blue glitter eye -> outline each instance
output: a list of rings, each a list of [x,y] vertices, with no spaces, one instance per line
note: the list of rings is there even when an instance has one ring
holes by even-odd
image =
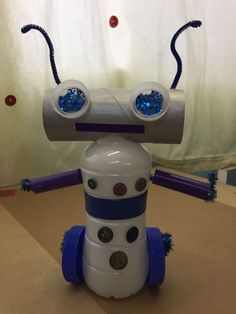
[[[87,98],[84,92],[81,90],[77,88],[69,88],[68,90],[67,88],[67,93],[64,95],[59,97],[58,102],[59,107],[62,112],[68,113],[72,113],[80,111],[87,103]]]
[[[153,116],[157,116],[162,112],[164,104],[163,103],[163,96],[158,92],[153,90],[149,93],[140,93],[137,97],[135,102],[135,106],[137,110],[143,114],[145,116],[151,117]]]

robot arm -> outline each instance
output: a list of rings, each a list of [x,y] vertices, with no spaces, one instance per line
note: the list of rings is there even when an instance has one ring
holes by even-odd
[[[152,183],[161,186],[180,192],[199,198],[205,200],[209,202],[214,202],[217,196],[216,186],[217,176],[213,173],[209,173],[209,182],[207,183],[202,182],[185,177],[174,174],[164,171],[160,170],[156,170],[154,174],[151,178]]]
[[[40,193],[44,192],[74,185],[81,184],[83,183],[81,171],[80,169],[75,169],[77,170],[73,170],[57,174],[42,177],[33,179],[31,180],[27,179],[23,179],[21,182],[21,186],[22,190],[27,191],[32,191],[35,193]]]

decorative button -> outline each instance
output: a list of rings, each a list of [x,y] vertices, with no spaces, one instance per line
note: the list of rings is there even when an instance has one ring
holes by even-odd
[[[126,254],[125,253],[121,251],[116,251],[118,252],[113,253],[110,258],[110,264],[113,269],[120,270],[125,268],[128,262],[128,258]]]
[[[114,185],[113,189],[113,193],[118,196],[122,196],[126,194],[127,192],[127,188],[125,184],[121,183],[118,183]]]
[[[109,22],[110,26],[113,28],[117,27],[117,26],[119,22],[118,18],[115,16],[111,16]]]
[[[100,241],[106,243],[110,242],[113,238],[113,231],[108,227],[101,227],[103,228],[99,229],[98,233],[98,237]]]
[[[144,190],[145,189],[147,184],[147,180],[144,178],[140,178],[136,181],[135,185],[135,189],[140,192]]]
[[[16,101],[16,97],[13,95],[8,95],[5,99],[5,101],[6,105],[11,106],[15,105],[17,100]]]
[[[126,236],[127,242],[131,243],[135,241],[138,238],[139,232],[138,228],[134,226],[135,227],[132,227],[127,231]]]
[[[89,179],[88,182],[88,186],[92,189],[96,189],[97,185],[97,182],[93,179]]]

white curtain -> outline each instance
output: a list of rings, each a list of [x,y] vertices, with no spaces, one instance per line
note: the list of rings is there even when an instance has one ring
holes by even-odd
[[[62,142],[49,142],[44,132],[42,120],[42,101],[45,89],[55,87],[48,56],[48,48],[42,36],[34,30],[24,35],[19,31],[24,24],[38,24],[47,30],[54,44],[56,62],[61,80],[74,79],[82,81],[88,88],[105,87],[134,87],[138,84],[147,81],[157,81],[169,88],[176,72],[176,64],[169,48],[171,38],[177,29],[191,19],[199,19],[204,23],[200,29],[188,29],[178,40],[177,47],[183,61],[183,73],[177,88],[184,89],[186,97],[186,110],[184,134],[182,145],[148,145],[156,162],[166,166],[181,169],[190,172],[218,168],[234,167],[236,164],[236,36],[234,31],[236,23],[236,2],[232,0],[207,0],[203,1],[189,0],[58,0],[0,0],[0,94],[1,98],[0,113],[0,187],[12,185],[25,177],[35,177],[79,167],[79,158],[82,150],[88,143]],[[8,95],[14,95],[17,99],[16,105],[11,107],[5,105],[4,99]],[[116,15],[120,22],[116,28],[110,28],[109,19],[112,15]]]

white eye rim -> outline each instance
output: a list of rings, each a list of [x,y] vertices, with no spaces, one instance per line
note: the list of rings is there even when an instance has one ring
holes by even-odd
[[[169,91],[162,85],[160,83],[152,82],[146,82],[141,84],[140,84],[134,88],[130,97],[130,106],[133,113],[139,120],[150,122],[159,120],[161,118],[167,113],[169,107],[170,99]],[[137,97],[142,93],[149,92],[151,91],[155,91],[161,94],[163,98],[163,107],[162,112],[158,114],[153,116],[147,116],[143,114],[137,109],[135,104]]]
[[[51,101],[54,111],[61,116],[65,118],[72,119],[76,119],[81,117],[87,112],[90,107],[90,103],[89,94],[88,90],[84,84],[76,80],[68,80],[61,83],[54,89],[52,94]],[[73,88],[81,90],[85,95],[87,101],[85,105],[84,105],[82,109],[76,112],[64,112],[60,110],[58,102],[60,96],[64,95],[67,93],[68,89],[73,89]]]

